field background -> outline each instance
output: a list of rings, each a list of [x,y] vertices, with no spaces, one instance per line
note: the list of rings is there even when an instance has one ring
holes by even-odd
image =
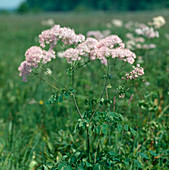
[[[160,29],[160,38],[151,41],[158,46],[153,50],[149,50],[143,58],[144,62],[142,66],[145,70],[145,80],[149,83],[148,87],[144,82],[139,81],[139,85],[135,84],[132,91],[130,91],[125,101],[120,103],[118,111],[126,118],[129,125],[133,127],[138,133],[137,139],[134,139],[137,144],[143,144],[145,149],[155,150],[156,153],[160,153],[162,162],[157,161],[156,166],[167,169],[166,161],[167,159],[168,140],[167,136],[168,132],[167,126],[168,120],[169,92],[168,87],[169,65],[169,40],[165,37],[165,33],[169,33],[169,11],[131,12],[111,13],[107,12],[72,13],[58,13],[18,15],[0,15],[0,166],[3,169],[29,169],[34,159],[40,165],[46,163],[49,157],[46,148],[50,147],[52,154],[59,141],[65,137],[67,142],[65,145],[69,146],[71,141],[67,140],[73,132],[74,126],[78,118],[78,116],[73,107],[70,101],[59,105],[55,104],[46,107],[45,103],[54,91],[47,85],[43,81],[39,80],[35,77],[31,77],[27,83],[22,82],[19,76],[18,67],[20,62],[24,60],[24,53],[31,45],[38,45],[38,36],[42,30],[49,28],[41,25],[41,21],[50,18],[54,19],[55,23],[64,26],[74,28],[76,32],[85,34],[90,30],[102,30],[106,29],[106,23],[116,18],[120,19],[125,23],[129,21],[140,22],[146,23],[156,16],[161,15],[166,19],[166,25]],[[63,59],[58,58],[48,67],[52,68],[53,74],[63,83],[68,83],[64,76],[69,64]],[[146,100],[145,95],[152,94],[156,96],[151,98],[151,102],[155,102],[159,109],[154,112],[142,110],[138,104],[142,100]],[[97,77],[92,80],[90,74],[87,75],[82,72],[82,76],[76,75],[80,85],[87,84],[89,89],[91,86],[96,89],[99,84]],[[157,132],[153,132],[154,136],[146,132],[142,133],[142,129],[147,123],[153,121],[160,124],[157,128]],[[126,39],[124,29],[115,27],[111,30],[113,34],[118,34],[125,43]],[[161,143],[158,147],[153,145],[147,138],[159,138],[161,134]],[[81,95],[77,96],[81,108],[83,108],[83,103],[85,91],[78,91]],[[134,92],[134,98],[129,108],[126,103]],[[100,64],[90,67],[90,71],[99,70]],[[68,148],[62,148],[63,152],[67,152]],[[145,167],[149,167],[149,163],[145,162]],[[60,134],[60,130],[63,130],[64,135]],[[142,142],[147,140],[147,142]]]

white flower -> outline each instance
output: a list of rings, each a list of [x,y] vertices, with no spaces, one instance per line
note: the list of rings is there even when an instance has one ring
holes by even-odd
[[[155,26],[153,27],[158,28],[159,28],[163,26],[163,24],[164,26],[166,22],[164,18],[165,17],[159,16],[158,17],[154,17],[153,20],[153,22],[148,24]]]
[[[45,73],[47,76],[47,74],[51,75],[52,74],[52,70],[49,68],[47,68]]]
[[[113,25],[117,27],[122,27],[123,26],[123,22],[121,20],[117,19],[113,19],[112,22]]]

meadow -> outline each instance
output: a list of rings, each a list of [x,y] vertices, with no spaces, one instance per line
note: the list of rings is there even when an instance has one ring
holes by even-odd
[[[5,15],[0,15],[0,120],[0,169],[4,170],[49,169],[135,169],[162,169],[167,170],[169,167],[168,159],[169,151],[168,128],[169,96],[169,47],[169,11],[151,11],[147,12],[139,12],[107,13],[100,12],[78,13],[58,13],[18,15],[13,14]],[[71,99],[55,102],[49,102],[51,95],[56,93],[56,90],[34,75],[30,76],[28,82],[22,82],[19,74],[18,67],[25,57],[25,51],[33,45],[39,45],[38,36],[43,30],[50,28],[41,24],[42,20],[53,19],[56,24],[74,29],[76,33],[81,33],[85,35],[89,30],[97,30],[102,31],[108,29],[106,25],[113,19],[118,19],[122,20],[124,24],[130,21],[147,24],[154,17],[162,15],[166,19],[166,24],[159,29],[159,38],[149,39],[147,41],[156,45],[156,48],[150,49],[135,49],[130,51],[134,51],[137,57],[136,62],[141,64],[145,73],[141,79],[128,83],[129,89],[123,89],[122,82],[119,78],[122,74],[123,62],[118,63],[111,62],[110,67],[111,80],[109,82],[108,95],[107,100],[103,99],[100,108],[102,110],[112,107],[113,112],[122,115],[123,119],[118,115],[114,114],[118,120],[114,122],[117,126],[110,128],[104,126],[105,130],[101,133],[86,133],[84,125],[80,125],[79,130],[77,127],[79,116]],[[97,100],[104,85],[103,78],[105,69],[98,60],[82,69],[74,76],[75,82],[73,86],[76,91],[76,97],[80,110],[87,111],[96,107]],[[61,83],[67,86],[71,86],[70,78],[67,74],[69,65],[65,59],[57,57],[52,62],[47,64],[46,67],[52,69],[52,75],[56,77]],[[113,26],[109,28],[112,34],[118,35],[125,44],[128,40],[126,35],[129,31],[123,27]],[[43,76],[48,80],[58,87],[52,79],[39,70],[39,75]],[[86,135],[89,135],[90,145],[86,139]],[[55,51],[63,51],[61,47]],[[117,94],[115,101],[114,95]],[[120,125],[118,126],[118,121],[120,121]],[[114,100],[115,104],[111,105]]]

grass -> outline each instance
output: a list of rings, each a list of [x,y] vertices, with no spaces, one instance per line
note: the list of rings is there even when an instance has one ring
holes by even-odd
[[[145,150],[153,150],[163,156],[154,161],[154,167],[167,169],[167,165],[165,164],[168,146],[167,136],[168,134],[167,124],[168,120],[168,105],[169,93],[168,89],[169,61],[168,41],[164,35],[169,31],[168,11],[156,11],[154,12],[118,13],[109,13],[97,12],[85,14],[69,13],[59,13],[31,15],[0,15],[0,84],[0,169],[28,169],[33,167],[34,160],[40,164],[46,165],[49,158],[52,163],[55,159],[48,156],[53,153],[57,160],[59,154],[63,154],[69,151],[71,146],[70,144],[74,139],[83,140],[84,137],[72,134],[78,116],[70,101],[59,105],[55,104],[46,107],[45,103],[54,91],[48,85],[34,77],[30,78],[28,83],[23,83],[18,75],[18,67],[20,62],[24,60],[24,53],[31,45],[38,45],[37,38],[41,31],[48,27],[41,26],[41,20],[49,18],[53,18],[56,24],[69,27],[74,28],[76,32],[85,34],[90,30],[104,30],[106,23],[111,21],[111,19],[116,18],[122,19],[124,22],[131,21],[143,22],[147,23],[154,16],[161,14],[166,18],[167,23],[160,31],[160,38],[152,41],[157,45],[156,49],[148,51],[144,54],[144,61],[143,66],[145,70],[145,80],[151,84],[147,87],[144,82],[139,82],[135,83],[133,89],[130,90],[124,101],[121,101],[116,111],[122,113],[129,125],[136,129],[139,132],[137,138],[133,139],[133,154],[140,144]],[[82,71],[75,78],[77,82],[76,86],[78,90],[78,101],[82,110],[84,107],[84,100],[86,95],[91,97],[99,95],[93,92],[94,88],[100,90],[102,83],[100,79],[103,69],[97,61],[95,66],[90,66]],[[48,65],[53,70],[53,74],[63,83],[67,83],[65,66],[68,69],[68,64],[63,59],[56,59],[53,63]],[[138,103],[143,100],[148,103],[157,101],[158,110],[154,112],[147,110],[142,110]],[[125,41],[125,32],[121,29],[113,28],[112,32],[120,36]],[[121,136],[116,135],[115,144],[117,151],[118,143],[125,144],[121,141],[127,141],[127,139],[121,139]],[[134,98],[129,108],[126,104],[132,94],[134,94]],[[58,146],[62,145],[62,149],[63,153],[60,152],[54,153],[54,151]],[[148,167],[153,169],[153,165],[143,161],[144,168]],[[151,143],[151,138],[155,139],[159,142],[157,147]],[[142,55],[142,51],[137,51],[136,55]],[[149,121],[155,123],[146,127]],[[77,147],[83,143],[77,143],[73,144]],[[118,84],[114,83],[112,87],[117,88]],[[157,127],[154,132],[151,127]],[[83,91],[78,87],[83,86]],[[120,72],[118,66],[116,72]],[[51,153],[46,151],[48,147]]]

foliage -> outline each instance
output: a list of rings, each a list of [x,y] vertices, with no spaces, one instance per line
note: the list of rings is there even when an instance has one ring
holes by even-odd
[[[149,50],[150,51],[135,49],[135,53],[142,56],[143,63],[142,64],[146,71],[143,79],[134,81],[123,86],[123,80],[119,80],[119,76],[123,75],[122,68],[125,66],[123,62],[112,61],[109,76],[108,89],[109,99],[105,96],[100,100],[100,92],[106,78],[104,67],[97,60],[93,65],[90,63],[82,69],[78,69],[79,74],[74,77],[77,81],[72,89],[77,99],[79,107],[82,112],[84,121],[77,116],[77,112],[72,103],[72,98],[71,93],[63,88],[58,91],[54,90],[45,84],[43,80],[37,80],[35,76],[29,77],[30,82],[26,84],[20,82],[17,69],[19,62],[24,59],[23,55],[26,49],[31,46],[34,39],[39,33],[47,27],[40,26],[40,21],[48,16],[0,16],[2,23],[0,27],[2,40],[0,43],[1,47],[0,54],[2,61],[0,64],[0,130],[0,168],[5,169],[111,169],[168,169],[168,114],[168,87],[167,82],[168,74],[167,70],[168,50],[168,40],[163,36],[168,30],[168,24],[160,30],[160,39],[149,40],[157,45],[157,48]],[[71,14],[67,15],[58,14],[52,18],[58,23],[72,27],[75,27],[76,31],[85,33],[89,30],[96,29],[105,29],[106,22],[114,17],[113,16],[101,14],[87,16],[81,15],[79,21],[79,16]],[[52,69],[52,75],[54,75],[64,84],[70,87],[72,85],[64,78],[68,76],[72,79],[72,69],[66,68],[67,63],[58,57],[53,63],[49,63],[46,67]],[[147,22],[147,17],[151,17],[153,13],[147,14],[140,13],[133,16],[127,14],[123,21],[133,20],[138,22],[140,20]],[[124,40],[126,31],[124,28],[120,28],[112,27],[111,32],[119,35]],[[54,81],[39,69],[37,73],[56,85]],[[96,111],[91,124],[88,123],[98,102],[100,110]],[[88,153],[87,128],[90,140]],[[114,95],[117,94],[115,100],[115,108],[114,105]],[[64,73],[60,73],[65,67]],[[130,102],[129,102],[133,93],[134,95]],[[169,13],[164,13],[166,17]],[[78,88],[82,85],[83,89]],[[139,62],[138,58],[135,62]],[[35,43],[37,46],[36,38]]]
[[[17,13],[22,14],[28,13],[30,9],[29,10],[29,6],[27,2],[22,2],[24,3],[21,3],[17,10]]]
[[[99,0],[68,0],[61,1],[57,0],[50,0],[46,1],[38,0],[27,0],[27,1],[31,8],[35,8],[39,7],[46,11],[67,11],[74,10],[74,8],[76,12],[78,10],[82,11],[90,9],[99,10],[125,10],[123,11],[129,10],[133,11],[138,10],[148,10],[153,9],[168,8],[169,6],[168,0],[161,0],[160,2],[157,0],[148,1],[146,0],[138,0],[136,5],[135,0],[120,0],[122,1],[116,0],[105,0],[107,1]]]

